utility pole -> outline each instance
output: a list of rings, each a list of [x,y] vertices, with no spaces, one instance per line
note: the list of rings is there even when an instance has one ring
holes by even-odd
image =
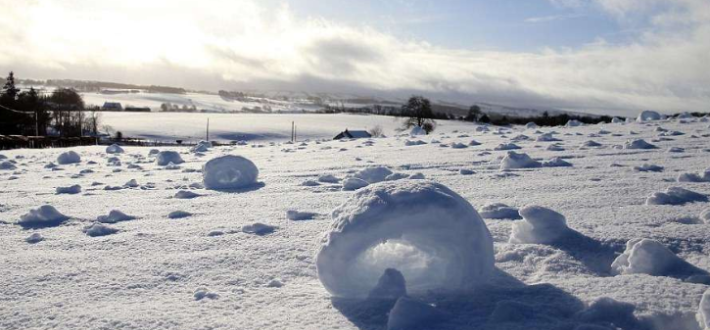
[[[295,126],[294,129],[294,143],[297,142],[297,126]]]
[[[210,142],[209,141],[209,118],[207,118],[206,134],[206,141]]]
[[[295,123],[296,122],[292,121],[292,125],[291,138],[291,142],[294,142],[295,138]]]

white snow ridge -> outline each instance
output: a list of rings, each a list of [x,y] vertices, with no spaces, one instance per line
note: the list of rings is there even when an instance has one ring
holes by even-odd
[[[432,291],[461,293],[468,292],[487,280],[493,270],[493,247],[490,233],[479,215],[467,201],[441,184],[424,181],[399,180],[372,185],[362,189],[334,211],[331,231],[325,236],[316,261],[319,279],[331,294],[338,297],[366,298],[387,268],[395,268],[404,275],[409,294],[419,294]]]

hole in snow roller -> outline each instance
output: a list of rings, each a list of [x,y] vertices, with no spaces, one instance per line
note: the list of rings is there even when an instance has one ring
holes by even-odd
[[[443,185],[431,182],[411,181],[394,181],[372,185],[359,191],[332,213],[333,221],[331,229],[325,236],[316,261],[319,278],[327,290],[334,296],[346,298],[365,298],[388,268],[396,269],[405,277],[407,293],[413,295],[431,293],[461,293],[471,290],[488,279],[493,271],[494,260],[492,238],[484,222],[474,208],[463,198]]]

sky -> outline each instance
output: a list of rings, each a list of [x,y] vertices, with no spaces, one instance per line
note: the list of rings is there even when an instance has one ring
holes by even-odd
[[[206,90],[276,90],[341,93],[387,97],[421,94],[430,98],[467,104],[486,102],[514,106],[555,108],[596,113],[630,115],[648,109],[669,113],[684,111],[710,111],[710,0],[291,0],[133,0],[111,1],[83,0],[0,0],[0,73],[13,70],[19,78],[49,79],[64,78],[164,85]]]

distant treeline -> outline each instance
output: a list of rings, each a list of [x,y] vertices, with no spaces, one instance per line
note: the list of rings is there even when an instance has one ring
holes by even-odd
[[[484,123],[501,126],[512,125],[523,125],[532,122],[540,126],[559,126],[564,125],[571,120],[575,120],[587,124],[595,124],[603,122],[607,123],[611,122],[613,118],[609,116],[579,115],[561,114],[551,115],[546,111],[539,116],[512,116],[493,113],[484,113],[479,106],[475,105],[471,106],[467,113],[465,109],[448,106],[432,105],[431,119],[457,120]],[[377,105],[358,107],[330,106],[326,106],[318,113],[348,113],[369,114],[400,117],[408,117],[410,114],[401,106],[381,105]],[[461,116],[462,112],[466,114]]]
[[[16,79],[15,83],[18,85],[31,86],[49,86],[65,88],[71,88],[83,92],[100,92],[105,89],[138,90],[143,90],[150,93],[186,94],[188,91],[182,88],[153,85],[141,85],[117,83],[111,82],[91,81],[87,81],[67,79],[50,79],[45,81],[41,80],[25,79]],[[0,85],[3,85],[8,81],[5,79],[0,77]]]

